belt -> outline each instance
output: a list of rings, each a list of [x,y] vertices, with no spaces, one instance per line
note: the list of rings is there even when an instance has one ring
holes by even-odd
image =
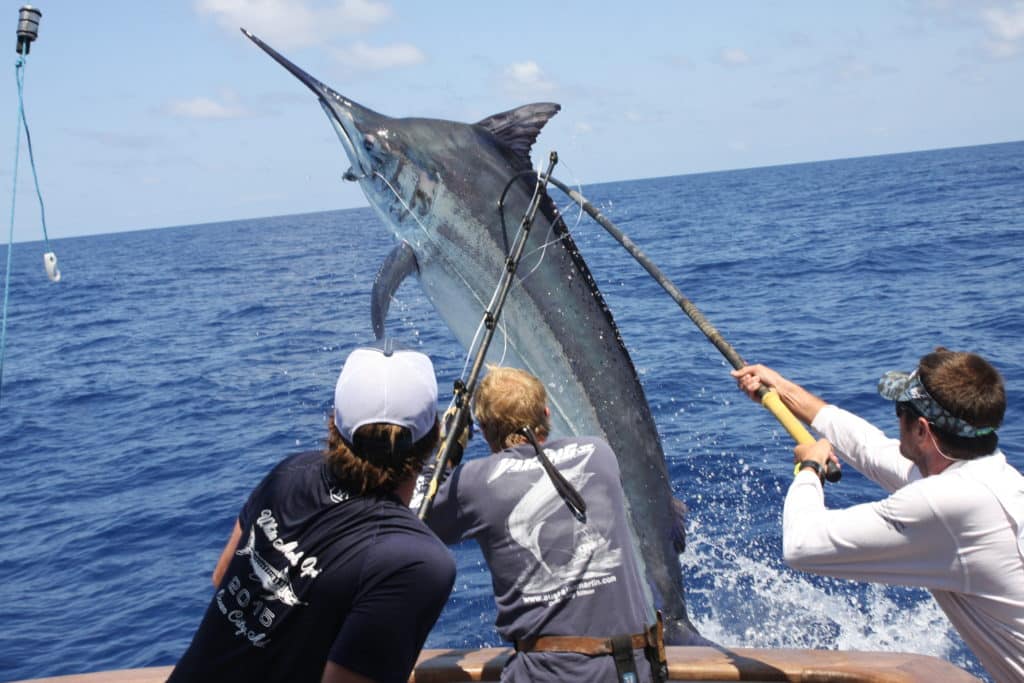
[[[582,654],[592,656],[609,655],[613,654],[612,638],[573,636],[540,636],[517,640],[515,646],[516,652],[562,652]],[[642,633],[630,635],[630,642],[632,649],[643,649],[650,646],[657,647],[657,641],[654,633],[655,627],[651,627]]]
[[[615,658],[617,673],[621,682],[636,681],[636,670],[633,658],[633,650],[643,649],[646,657],[651,666],[652,676],[655,682],[668,681],[668,671],[664,641],[663,619],[659,610],[656,623],[638,634],[626,635],[605,638],[580,636],[540,636],[521,639],[515,642],[516,652],[552,652],[575,653],[591,656],[611,655]]]

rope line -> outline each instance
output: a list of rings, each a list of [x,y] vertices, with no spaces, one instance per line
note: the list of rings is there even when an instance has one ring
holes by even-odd
[[[24,53],[17,59],[15,67],[19,96],[17,118],[12,190],[8,244],[7,251],[7,266],[5,274],[5,280],[2,317],[0,324],[0,400],[2,400],[3,374],[6,344],[6,336],[10,287],[10,281],[12,266],[14,225],[18,164],[20,148],[22,107],[20,101],[23,88]]]
[[[47,254],[52,254],[46,226],[45,208],[40,188],[29,129],[23,103],[24,77],[28,47],[28,43],[20,45],[21,51],[15,63],[15,73],[18,93],[16,133],[11,200],[10,217],[3,299],[3,308],[0,317],[0,400],[2,400],[4,360],[5,359],[8,313],[10,294],[10,284],[13,260],[13,246],[16,200],[21,133],[22,127],[24,128],[34,185],[40,208],[43,237]]]
[[[47,252],[51,251],[49,243],[46,224],[45,209],[40,187],[36,166],[34,160],[34,156],[31,137],[27,120],[24,109],[23,94],[24,68],[18,71],[18,97],[20,122],[24,127],[30,163],[34,181],[34,185],[40,208],[42,229],[45,247]],[[23,58],[18,60],[23,62]]]

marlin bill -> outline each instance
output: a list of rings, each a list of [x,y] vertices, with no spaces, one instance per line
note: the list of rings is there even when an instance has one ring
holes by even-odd
[[[555,103],[534,103],[494,115],[474,124],[423,118],[390,118],[353,102],[317,80],[243,28],[244,34],[315,93],[352,165],[345,178],[357,183],[398,243],[379,270],[372,292],[371,313],[375,333],[382,337],[391,296],[405,278],[415,275],[438,313],[466,349],[470,348],[502,272],[510,245],[537,184],[529,153],[542,128],[561,108]],[[545,194],[501,318],[488,360],[521,367],[546,381],[555,433],[598,436],[606,440],[617,454],[635,542],[650,588],[651,608],[663,611],[668,643],[705,644],[686,612],[679,556],[684,542],[680,506],[674,499],[659,436],[637,374],[608,307],[554,203]]]

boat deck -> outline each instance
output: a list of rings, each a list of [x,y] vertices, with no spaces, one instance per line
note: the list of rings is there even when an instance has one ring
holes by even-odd
[[[910,682],[976,683],[978,679],[946,661],[934,657],[904,653],[774,649],[687,647],[667,647],[671,681],[723,682],[728,681],[787,681],[797,683],[897,683]],[[423,650],[409,683],[450,683],[456,681],[499,681],[501,669],[513,651],[507,648],[486,648],[475,650]],[[155,667],[34,679],[33,683],[160,683],[166,679],[173,667]]]

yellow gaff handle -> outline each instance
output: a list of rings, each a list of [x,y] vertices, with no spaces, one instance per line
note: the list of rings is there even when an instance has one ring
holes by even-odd
[[[798,444],[810,444],[816,441],[804,426],[783,403],[778,393],[773,390],[768,390],[761,398],[762,405],[769,410]]]
[[[760,393],[762,405],[769,410],[795,441],[799,444],[808,444],[816,442],[814,438],[803,425],[783,403],[778,393],[774,390],[764,390]],[[841,471],[833,462],[827,461],[825,468],[825,477],[828,481],[835,482],[839,481],[841,477]],[[794,474],[798,473],[801,463],[797,463],[794,470]]]

